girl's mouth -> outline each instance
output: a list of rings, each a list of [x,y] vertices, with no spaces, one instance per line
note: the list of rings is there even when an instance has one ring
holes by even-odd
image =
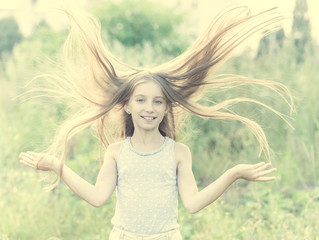
[[[141,116],[143,119],[148,120],[152,120],[156,119],[156,117],[148,116]]]

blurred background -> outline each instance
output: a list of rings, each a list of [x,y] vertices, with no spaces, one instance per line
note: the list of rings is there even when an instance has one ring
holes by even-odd
[[[314,0],[262,1],[242,0],[213,1],[203,0],[173,0],[167,1],[143,0],[115,1],[91,0],[67,1],[33,0],[0,0],[0,240],[31,239],[107,239],[112,226],[110,221],[114,211],[115,197],[101,208],[96,209],[79,199],[63,184],[51,192],[44,192],[45,183],[39,180],[48,175],[20,165],[18,156],[21,151],[41,151],[51,142],[56,127],[68,116],[69,110],[64,102],[43,96],[25,101],[19,95],[31,89],[27,84],[36,76],[52,70],[53,61],[60,58],[63,45],[68,33],[69,25],[66,16],[56,9],[66,5],[88,11],[101,21],[104,43],[118,59],[135,66],[155,65],[169,60],[183,52],[204,29],[218,12],[231,3],[249,6],[253,14],[277,5],[286,18],[279,30],[259,40],[252,42],[218,70],[219,74],[239,74],[251,77],[278,81],[288,86],[294,97],[297,111],[288,119],[293,128],[268,110],[247,103],[234,106],[233,111],[258,121],[264,129],[272,149],[272,163],[277,169],[277,182],[265,183],[249,183],[238,180],[216,203],[191,216],[180,203],[179,221],[184,239],[217,239],[319,239],[319,189],[318,185],[319,117],[318,91],[319,87],[319,35],[318,2]],[[218,177],[227,169],[239,163],[254,163],[266,159],[262,156],[258,159],[259,146],[253,134],[243,125],[234,121],[204,120],[191,116],[188,130],[181,136],[181,140],[190,146],[193,154],[193,170],[200,189]],[[68,165],[83,177],[93,184],[99,169],[99,146],[91,130],[85,130],[71,139]],[[226,98],[241,95],[255,98],[290,116],[287,104],[277,95],[269,89],[253,86],[245,86],[226,91],[215,92],[209,97],[216,102]]]

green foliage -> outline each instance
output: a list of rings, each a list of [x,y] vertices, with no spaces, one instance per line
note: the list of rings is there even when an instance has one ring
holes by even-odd
[[[108,41],[118,41],[126,47],[133,47],[139,49],[149,43],[153,48],[157,49],[160,54],[176,55],[181,53],[187,45],[187,43],[179,33],[179,28],[183,20],[183,14],[172,13],[173,10],[166,7],[159,2],[155,4],[149,1],[141,0],[130,0],[128,1],[121,1],[116,3],[104,2],[93,9],[95,13],[101,21],[102,29],[107,33]]]
[[[262,55],[271,56],[273,57],[282,49],[284,40],[285,40],[285,34],[283,29],[281,27],[281,29],[266,36],[261,39],[259,45],[257,54],[257,58],[261,57]]]
[[[279,169],[285,169],[280,175],[282,185],[317,186],[319,168],[316,162],[318,156],[318,137],[319,131],[317,122],[319,113],[316,102],[316,94],[319,90],[315,79],[319,72],[311,57],[306,57],[305,64],[297,66],[294,60],[295,53],[292,41],[287,41],[276,57],[265,55],[255,60],[249,58],[247,54],[235,58],[228,62],[220,69],[219,73],[236,73],[256,78],[280,81],[289,87],[295,99],[297,113],[290,122],[295,129],[291,128],[275,114],[261,107],[251,104],[239,104],[230,109],[237,113],[257,121],[264,129],[272,150],[272,163]],[[194,170],[197,180],[205,185],[228,168],[240,162],[257,163],[258,159],[258,148],[257,141],[250,131],[243,125],[233,121],[205,120],[194,118],[192,122],[192,129],[195,129],[189,144],[192,148],[194,163]],[[213,93],[210,99],[219,102],[226,98],[241,96],[251,97],[261,101],[281,112],[289,115],[288,106],[277,94],[266,88],[247,86],[242,86],[227,92],[223,91]]]
[[[294,16],[293,21],[292,32],[292,36],[294,40],[294,44],[296,49],[296,59],[297,63],[300,63],[305,61],[305,56],[307,51],[312,50],[312,46],[311,29],[310,23],[308,15],[308,8],[306,0],[296,0],[296,3],[293,15]]]
[[[319,213],[319,189],[297,189],[290,187],[275,186],[271,183],[252,183],[243,188],[235,184],[223,197],[212,205],[193,215],[186,212],[181,204],[179,211],[179,221],[184,240],[221,239],[240,239],[277,240],[289,238],[293,240],[306,239],[315,239],[319,232],[319,222],[317,217]],[[20,239],[27,240],[58,239],[71,240],[75,239],[84,240],[90,239],[94,240],[107,239],[112,227],[110,221],[113,215],[115,204],[115,195],[103,208],[93,208],[72,194],[65,185],[61,185],[53,192],[47,193],[43,191],[43,185],[37,180],[43,175],[32,170],[21,167],[1,174],[0,205],[2,209],[0,231],[0,239]]]
[[[180,220],[182,232],[185,239],[197,240],[208,239],[256,239],[260,240],[267,239],[310,239],[319,234],[319,222],[313,220],[318,212],[314,207],[319,204],[318,189],[312,191],[302,190],[297,192],[291,189],[281,190],[269,186],[263,187],[257,183],[244,188],[234,186],[219,200],[212,205],[193,215],[187,214],[184,209],[180,209]]]
[[[14,46],[22,40],[22,36],[19,29],[18,25],[16,21],[13,17],[9,17],[1,19],[0,20],[0,58],[3,52],[11,52]]]
[[[0,219],[2,223],[0,226],[0,239],[11,239],[38,240],[49,239],[54,236],[57,239],[107,239],[111,227],[109,223],[109,216],[112,215],[114,207],[114,200],[109,202],[102,208],[96,209],[81,201],[71,194],[67,188],[62,186],[53,192],[47,193],[43,190],[43,185],[38,182],[42,174],[38,174],[31,170],[23,168],[15,168],[14,171],[8,171],[1,175],[2,186],[0,190],[0,197],[1,195],[0,205],[2,212]],[[28,189],[31,191],[24,191]]]
[[[43,73],[48,71],[48,67],[50,62],[49,59],[54,59],[59,54],[66,36],[66,32],[56,32],[52,31],[49,27],[44,24],[40,24],[36,29],[33,35],[20,43],[14,50],[10,59],[6,62],[4,62],[4,69],[3,76],[7,81],[16,86],[15,90],[19,90],[20,93],[23,87],[32,79],[39,74],[43,74]]]
[[[47,57],[54,57],[61,49],[65,40],[67,35],[67,31],[54,32],[54,31],[50,29],[48,25],[44,22],[41,22],[37,27],[34,32],[32,36],[25,41],[23,46],[21,47],[23,51],[31,51],[35,52],[34,55],[38,55],[40,54]]]
[[[319,222],[317,217],[319,213],[319,189],[305,189],[283,188],[279,185],[259,183],[252,183],[243,188],[235,185],[219,200],[212,205],[193,215],[186,212],[181,204],[179,208],[179,221],[182,234],[185,240],[222,239],[240,239],[277,240],[289,238],[293,240],[306,239],[315,239],[319,232]],[[43,191],[43,185],[37,180],[43,175],[22,167],[1,174],[2,187],[0,191],[0,206],[2,210],[0,230],[0,240],[15,239],[32,240],[55,239],[71,240],[75,239],[82,240],[96,240],[107,239],[112,227],[110,221],[114,213],[115,197],[101,208],[94,208],[72,194],[66,186],[62,185],[53,192],[47,193]]]

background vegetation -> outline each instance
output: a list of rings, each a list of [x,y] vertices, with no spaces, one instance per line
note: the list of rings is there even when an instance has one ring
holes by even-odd
[[[311,39],[310,23],[307,17],[307,6],[305,0],[297,0],[292,31],[289,37],[281,30],[261,40],[256,54],[251,48],[229,61],[219,70],[219,73],[231,73],[279,81],[291,89],[295,98],[297,112],[291,122],[295,129],[290,128],[281,120],[268,111],[249,104],[236,105],[235,111],[257,120],[264,127],[273,151],[273,165],[279,169],[276,174],[278,181],[271,183],[249,183],[242,181],[236,183],[215,203],[195,215],[188,214],[180,203],[179,221],[184,239],[202,239],[319,239],[319,190],[318,186],[319,110],[317,95],[319,89],[318,44]],[[49,59],[57,59],[68,31],[54,32],[44,22],[38,26],[31,37],[23,39],[13,19],[1,19],[0,24],[0,51],[1,55],[0,70],[0,203],[0,240],[33,239],[107,239],[111,228],[110,220],[114,211],[115,197],[102,208],[96,209],[74,196],[63,183],[52,192],[46,193],[43,189],[45,183],[38,181],[48,174],[37,172],[20,165],[18,159],[19,152],[29,150],[40,151],[50,142],[56,127],[65,117],[68,111],[63,103],[44,97],[22,102],[18,96],[30,88],[23,88],[36,74],[45,73],[50,68]],[[195,35],[184,30],[190,24],[187,20],[187,13],[182,13],[158,4],[154,5],[146,1],[137,0],[114,4],[97,4],[90,11],[100,19],[106,43],[114,55],[131,64],[139,65],[143,63],[156,64],[179,54],[194,40]],[[189,134],[183,135],[181,140],[189,144],[193,152],[195,176],[201,188],[218,177],[222,172],[238,163],[257,163],[258,144],[247,128],[237,122],[205,120],[193,117],[190,121]],[[98,171],[98,147],[89,130],[77,135],[72,141],[72,153],[68,160],[69,166],[93,183]],[[210,98],[218,100],[238,94],[260,98],[278,110],[288,114],[286,104],[267,89],[253,87],[237,88],[230,92],[216,92]]]

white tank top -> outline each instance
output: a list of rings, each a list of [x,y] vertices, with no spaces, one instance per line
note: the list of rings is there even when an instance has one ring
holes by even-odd
[[[123,141],[117,163],[117,186],[116,190],[117,200],[115,214],[111,221],[115,227],[134,233],[143,234],[153,234],[165,232],[179,227],[177,222],[178,214],[178,193],[175,156],[174,149],[174,140],[166,137],[162,146],[153,152],[147,153],[141,153],[134,149],[131,143],[131,138],[129,137]]]

